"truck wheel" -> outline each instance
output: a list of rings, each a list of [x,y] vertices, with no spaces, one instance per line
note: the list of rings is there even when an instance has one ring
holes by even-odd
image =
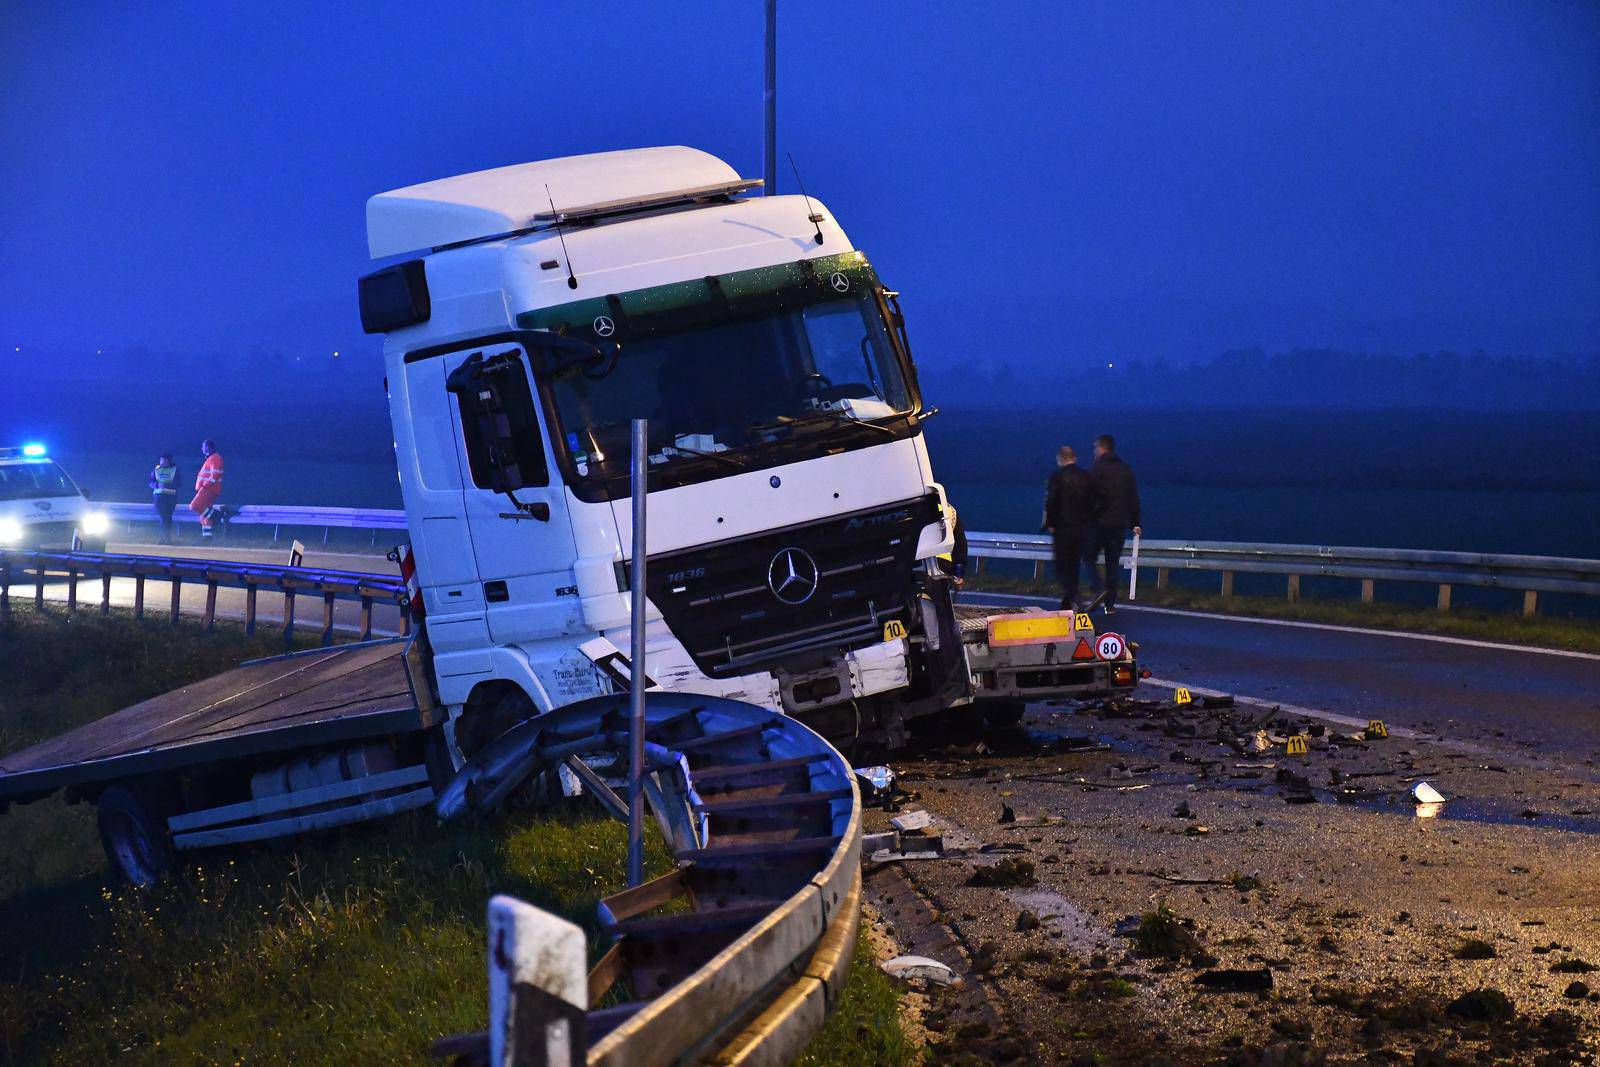
[[[533,717],[538,713],[533,701],[520,689],[513,685],[488,693],[481,702],[471,704],[463,715],[456,721],[455,734],[457,746],[463,757],[470,758],[480,750],[508,730]]]
[[[982,704],[985,727],[991,730],[1014,729],[1020,724],[1026,709],[1024,701],[995,701]]]
[[[428,773],[429,782],[436,794],[442,793],[455,776],[457,770],[448,739],[442,726],[438,726],[428,731],[423,742],[424,764]]]
[[[97,821],[104,849],[115,873],[124,881],[135,886],[148,886],[156,882],[175,866],[175,855],[171,835],[166,825],[165,806],[154,802],[152,791],[113,784],[101,794],[97,803]]]

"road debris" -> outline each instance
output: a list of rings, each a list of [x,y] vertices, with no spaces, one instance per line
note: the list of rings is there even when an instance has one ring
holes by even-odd
[[[855,775],[866,789],[870,797],[874,798],[890,791],[895,780],[895,775],[892,769],[884,765],[854,768]]]
[[[1216,969],[1205,971],[1196,975],[1194,983],[1213,990],[1239,992],[1264,992],[1273,989],[1273,974],[1270,968],[1265,967],[1258,969]]]
[[[1425,781],[1418,781],[1410,791],[1417,802],[1423,804],[1443,804],[1447,799],[1429,783]]]
[[[901,955],[880,963],[880,969],[893,978],[904,981],[924,981],[943,986],[956,985],[960,980],[953,969],[943,963],[925,956],[913,955]]]
[[[906,831],[923,830],[931,826],[933,820],[931,814],[925,810],[917,810],[904,813],[891,819],[891,825],[896,829],[902,832]]]
[[[1031,861],[1009,856],[990,866],[976,867],[967,882],[968,886],[999,887],[1023,887],[1037,884],[1034,865]]]

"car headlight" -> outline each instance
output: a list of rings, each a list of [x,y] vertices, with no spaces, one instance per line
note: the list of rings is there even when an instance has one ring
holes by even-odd
[[[21,541],[23,536],[23,527],[18,520],[11,518],[0,518],[0,545],[14,544]]]
[[[108,531],[110,524],[109,518],[105,513],[95,512],[89,512],[82,516],[80,522],[80,531],[84,536],[97,537],[103,535]]]

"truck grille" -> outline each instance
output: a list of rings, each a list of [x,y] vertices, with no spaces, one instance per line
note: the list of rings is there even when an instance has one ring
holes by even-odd
[[[673,633],[707,676],[725,677],[858,648],[882,640],[885,623],[896,619],[911,632],[920,616],[913,610],[915,551],[921,529],[938,518],[937,497],[932,496],[734,541],[649,558],[646,590]]]

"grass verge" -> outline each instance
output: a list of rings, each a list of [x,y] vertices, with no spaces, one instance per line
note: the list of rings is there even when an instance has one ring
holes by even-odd
[[[1225,598],[1218,594],[1171,587],[1160,591],[1142,578],[1138,604],[1233,615],[1294,620],[1452,636],[1539,647],[1600,653],[1600,621],[1543,616],[1525,617],[1517,614],[1459,607],[1445,613],[1428,608],[1376,602],[1368,605],[1352,600],[1301,599],[1293,603],[1283,598],[1239,596]],[[1054,582],[985,574],[968,582],[967,592],[1013,593],[1056,598],[1061,594]]]
[[[899,1005],[900,997],[897,987],[877,966],[863,923],[845,990],[837,1008],[797,1062],[802,1067],[849,1067],[854,1064],[875,1067],[905,1067],[918,1061],[919,1050],[902,1028]]]
[[[109,885],[90,808],[51,798],[0,815],[0,1063],[425,1063],[432,1038],[482,1027],[487,1005],[484,910],[489,895],[510,892],[593,930],[596,900],[624,885],[625,826],[590,813],[517,812],[491,824],[439,826],[426,811],[275,845],[207,852],[153,891]],[[124,615],[36,613],[22,606],[0,628],[0,752],[19,748],[124,706],[282,648],[275,634],[246,639],[238,626],[220,625],[213,635],[192,624],[137,623]],[[813,1064],[910,1063],[893,1007],[894,991],[863,954],[837,1011],[806,1059]],[[660,836],[651,835],[647,865],[657,872],[671,863]]]

